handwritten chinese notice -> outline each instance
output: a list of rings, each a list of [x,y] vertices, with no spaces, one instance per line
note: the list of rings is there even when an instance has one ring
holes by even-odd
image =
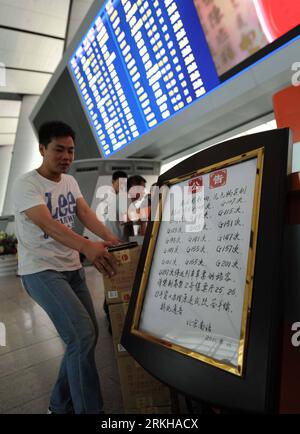
[[[237,366],[241,332],[249,247],[250,241],[256,174],[257,159],[255,158],[204,175],[195,181],[188,180],[175,185],[171,188],[165,202],[161,222],[144,301],[139,329],[147,333],[219,361]],[[179,187],[186,190],[188,199],[182,201],[183,213],[179,210],[177,205],[172,208],[169,203],[174,203],[173,190]],[[195,225],[177,217],[181,214],[190,216],[192,211],[203,215],[203,220],[197,218]],[[195,194],[197,189],[203,188],[203,195]],[[167,218],[171,208],[171,221]]]

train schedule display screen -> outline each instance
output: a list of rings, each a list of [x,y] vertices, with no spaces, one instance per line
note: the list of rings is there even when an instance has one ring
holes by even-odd
[[[178,1],[172,0],[159,1],[125,0],[111,0],[106,2],[70,61],[70,67],[86,108],[103,154],[106,158],[124,147],[132,141],[169,118],[219,84],[219,78],[194,6],[193,0]]]
[[[262,58],[286,40],[291,40],[299,27],[300,2],[285,0],[282,14],[276,5],[278,2],[266,0],[106,0],[87,32],[69,61],[69,67],[84,107],[87,113],[102,155],[107,158],[202,97],[238,72]]]

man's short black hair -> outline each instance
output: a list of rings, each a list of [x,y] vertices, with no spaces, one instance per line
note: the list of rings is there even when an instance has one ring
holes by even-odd
[[[119,179],[120,178],[126,178],[127,180],[128,176],[126,173],[127,172],[122,171],[115,171],[112,176],[112,180],[115,181]]]
[[[72,137],[73,141],[75,141],[75,133],[71,127],[65,123],[61,121],[51,121],[49,122],[43,123],[40,127],[38,133],[39,140],[39,144],[40,144],[44,145],[47,149],[48,144],[55,138],[60,137],[68,137],[68,136]]]
[[[138,175],[134,175],[130,177],[129,176],[127,183],[127,188],[128,192],[133,186],[140,186],[147,183],[146,182],[146,181],[142,176]]]

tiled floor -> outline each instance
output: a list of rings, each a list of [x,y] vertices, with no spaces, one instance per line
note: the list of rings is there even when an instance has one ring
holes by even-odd
[[[57,376],[61,358],[64,351],[64,347],[52,323],[44,312],[27,294],[22,288],[19,278],[13,276],[0,279],[0,322],[6,326],[6,347],[0,347],[0,414],[44,414],[48,406],[50,393]],[[104,298],[102,276],[93,268],[89,266],[86,270],[87,282],[92,294],[99,325],[99,338],[96,350],[96,360],[100,377],[106,413],[110,414],[123,412],[119,380],[111,336],[108,332],[106,320],[102,308]]]

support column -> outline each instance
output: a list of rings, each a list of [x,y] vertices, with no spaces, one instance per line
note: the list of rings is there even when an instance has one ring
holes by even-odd
[[[41,163],[42,159],[39,153],[38,141],[29,120],[29,116],[37,102],[39,97],[37,96],[26,96],[23,98],[19,121],[13,153],[7,186],[2,215],[9,215],[13,214],[12,188],[15,179],[25,173],[38,167]]]

